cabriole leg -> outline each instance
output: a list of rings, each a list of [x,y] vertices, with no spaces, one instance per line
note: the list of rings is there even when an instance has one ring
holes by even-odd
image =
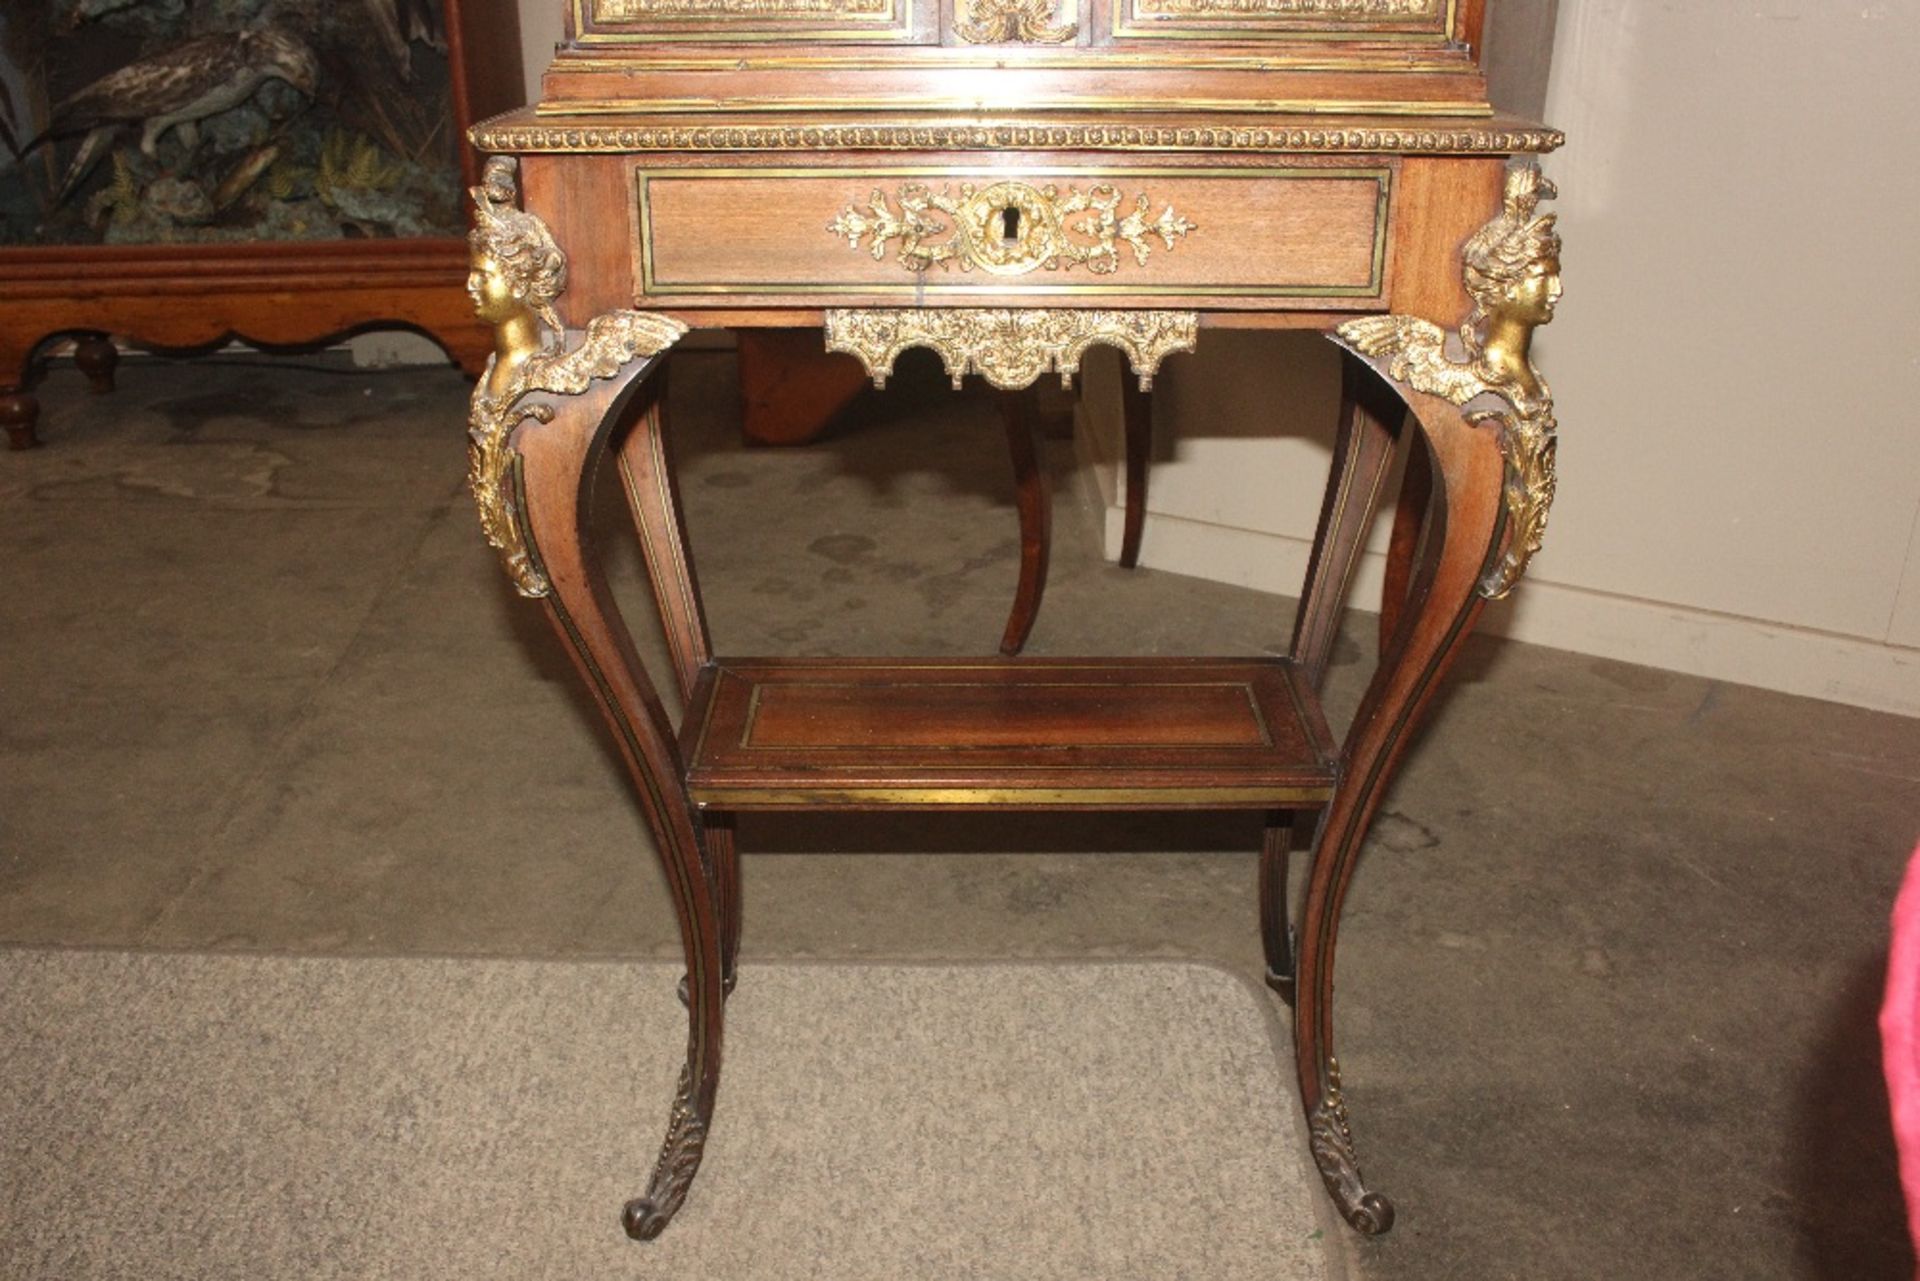
[[[647,569],[654,599],[672,657],[675,681],[683,707],[688,707],[699,672],[711,659],[712,649],[680,500],[667,411],[667,367],[649,378],[638,415],[619,445],[619,471]],[[731,994],[737,980],[736,963],[740,921],[738,859],[732,817],[710,813],[700,819],[703,842],[713,868],[716,911],[722,923],[723,992]],[[688,980],[681,981],[682,1000],[688,1000]]]
[[[665,711],[643,667],[591,548],[588,509],[593,477],[620,409],[657,365],[658,357],[640,362],[576,395],[534,402],[535,407],[551,411],[549,422],[526,421],[514,438],[519,452],[516,503],[534,570],[551,586],[543,600],[553,624],[614,731],[671,888],[682,934],[689,985],[689,1027],[686,1060],[660,1157],[645,1193],[627,1205],[623,1220],[628,1234],[640,1240],[658,1236],[683,1202],[701,1159],[720,1075],[723,1024],[722,930],[713,875],[701,848],[699,826],[682,784],[684,772]]]
[[[1402,622],[1346,738],[1346,768],[1318,834],[1301,920],[1295,1024],[1296,1060],[1314,1159],[1339,1210],[1356,1229],[1370,1235],[1388,1230],[1395,1215],[1390,1201],[1367,1187],[1358,1168],[1333,1042],[1332,1009],[1334,956],[1341,909],[1368,827],[1420,717],[1484,604],[1480,586],[1501,548],[1503,460],[1494,428],[1470,425],[1456,406],[1430,396],[1408,393],[1409,403],[1433,451],[1435,478],[1430,531]]]
[[[1380,615],[1379,648],[1383,654],[1390,644],[1406,602],[1414,561],[1424,528],[1432,490],[1431,464],[1426,448],[1415,441],[1415,447],[1409,449],[1399,497],[1395,510],[1385,572]]]
[[[1147,490],[1152,448],[1152,393],[1140,389],[1138,376],[1123,366],[1121,373],[1122,410],[1124,434],[1125,469],[1124,518],[1121,545],[1117,562],[1123,568],[1137,567],[1147,507]]]
[[[663,366],[647,380],[633,425],[620,442],[618,461],[622,487],[629,505],[673,663],[676,685],[683,703],[690,697],[701,668],[711,660],[711,645],[701,597],[692,565],[678,486],[667,413],[668,366]]]
[[[737,960],[742,920],[742,902],[739,858],[734,815],[726,813],[708,812],[702,816],[704,841],[713,869],[722,930],[721,953],[724,993],[731,994],[737,984]]]
[[[1427,706],[1487,600],[1506,596],[1540,546],[1557,484],[1557,430],[1552,395],[1530,355],[1534,330],[1551,320],[1560,296],[1560,242],[1553,214],[1540,214],[1539,203],[1557,194],[1533,164],[1507,169],[1500,213],[1462,246],[1463,305],[1472,304],[1456,337],[1419,315],[1393,314],[1357,318],[1337,326],[1338,339],[1349,353],[1364,357],[1403,394],[1424,446],[1426,500],[1410,507],[1398,541],[1419,546],[1409,572],[1397,569],[1387,605],[1394,615],[1380,666],[1345,737],[1341,774],[1315,846],[1302,915],[1295,1021],[1296,1062],[1314,1157],[1333,1199],[1351,1224],[1364,1233],[1384,1232],[1393,1224],[1392,1204],[1367,1188],[1358,1169],[1332,1036],[1333,966],[1343,902],[1371,820]]]
[[[1014,600],[1000,646],[1002,654],[1017,655],[1023,648],[1036,621],[1046,584],[1050,554],[1051,494],[1039,449],[1039,417],[1037,395],[1030,387],[1020,390],[999,392],[999,401],[1015,478],[1021,549],[1019,577]]]
[[[1350,585],[1370,530],[1379,494],[1390,467],[1406,407],[1359,358],[1343,351],[1341,408],[1326,492],[1309,568],[1296,615],[1292,653],[1312,689],[1322,689]]]
[[[1291,854],[1295,841],[1295,823],[1302,821],[1303,816],[1284,811],[1274,811],[1267,814],[1259,872],[1259,906],[1268,986],[1291,1002],[1295,977],[1295,933],[1289,907],[1289,879]]]

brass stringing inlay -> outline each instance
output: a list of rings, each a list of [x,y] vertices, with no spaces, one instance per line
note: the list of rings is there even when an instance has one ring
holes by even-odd
[[[1216,15],[1286,16],[1363,21],[1387,19],[1403,20],[1437,17],[1443,0],[1150,0],[1143,5],[1136,0],[1137,12],[1211,16]]]
[[[1494,600],[1507,596],[1541,546],[1557,485],[1556,461],[1557,427],[1551,390],[1530,359],[1533,330],[1551,320],[1560,295],[1560,240],[1553,215],[1537,215],[1539,201],[1557,194],[1535,164],[1510,170],[1501,213],[1465,245],[1462,270],[1475,309],[1459,332],[1463,359],[1447,354],[1447,335],[1439,326],[1418,318],[1396,315],[1368,317],[1339,325],[1338,337],[1359,354],[1385,361],[1389,376],[1419,392],[1437,396],[1463,407],[1483,396],[1505,402],[1506,408],[1472,414],[1468,421],[1498,426],[1506,465],[1505,501],[1510,527],[1507,551],[1481,585],[1481,594]]]
[[[1062,44],[1072,41],[1077,34],[1077,22],[1055,23],[1053,19],[1053,0],[959,0],[960,8],[954,31],[963,41],[980,44],[1016,42],[1048,44]]]
[[[1125,353],[1144,390],[1148,389],[1161,361],[1173,352],[1194,350],[1197,336],[1197,312],[1054,309],[938,309],[832,309],[825,311],[826,349],[859,357],[878,386],[883,386],[899,354],[912,347],[927,347],[938,353],[956,389],[967,373],[978,373],[997,389],[1018,390],[1029,386],[1051,368],[1069,385],[1086,351],[1095,344],[1112,345]]]
[[[517,161],[497,155],[488,161],[481,186],[471,189],[476,211],[469,240],[473,266],[467,285],[479,319],[494,327],[496,349],[472,396],[469,427],[469,478],[486,540],[499,552],[507,572],[522,596],[548,596],[551,585],[533,560],[513,497],[515,452],[510,442],[515,429],[524,421],[549,422],[554,416],[553,406],[526,399],[535,392],[577,396],[598,379],[614,377],[632,360],[664,351],[686,332],[686,326],[668,317],[635,311],[615,311],[590,320],[582,343],[569,351],[554,304],[566,286],[567,260],[542,220],[517,208]]]
[[[1147,194],[1137,195],[1132,211],[1120,215],[1121,192],[1110,184],[1095,184],[1087,192],[1004,180],[980,189],[965,183],[955,197],[947,188],[936,194],[920,182],[904,184],[897,195],[899,214],[894,212],[884,191],[874,190],[864,212],[851,203],[825,229],[857,248],[869,237],[871,257],[881,262],[891,241],[900,241],[898,261],[912,272],[957,262],[962,271],[977,268],[994,275],[1020,276],[1038,269],[1058,270],[1083,265],[1094,274],[1111,274],[1120,266],[1119,244],[1130,246],[1137,265],[1147,265],[1156,236],[1168,251],[1196,226],[1167,207],[1154,219]]]
[[[892,0],[595,0],[594,16],[598,22],[619,22],[657,18],[682,19],[712,16],[724,18],[748,17],[789,18],[884,17],[891,13]]]

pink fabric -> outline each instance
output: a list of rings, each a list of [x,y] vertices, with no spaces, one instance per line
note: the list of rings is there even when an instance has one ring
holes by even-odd
[[[1920,1249],[1920,848],[1915,849],[1892,914],[1892,933],[1885,996],[1880,1014],[1884,1072],[1886,1076],[1910,1233]]]

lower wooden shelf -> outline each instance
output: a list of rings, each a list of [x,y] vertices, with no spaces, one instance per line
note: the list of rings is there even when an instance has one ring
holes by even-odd
[[[702,808],[725,810],[933,808],[1290,809],[1319,807],[1332,795],[1338,756],[1318,702],[1288,658],[1240,660],[1148,658],[1107,660],[720,659],[704,668],[690,700],[681,746],[691,798]]]

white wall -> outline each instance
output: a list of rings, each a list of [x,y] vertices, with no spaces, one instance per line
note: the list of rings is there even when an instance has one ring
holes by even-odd
[[[564,12],[562,0],[518,0],[528,103],[538,102],[540,97],[540,79],[564,33]]]
[[[1568,296],[1536,352],[1556,391],[1562,433],[1560,495],[1546,547],[1511,606],[1490,616],[1489,627],[1545,644],[1920,715],[1920,265],[1913,227],[1920,196],[1920,80],[1911,71],[1920,42],[1920,3],[1849,0],[1563,0],[1546,117],[1571,137],[1546,166],[1560,185]],[[1178,437],[1153,476],[1144,563],[1287,592],[1295,591],[1317,499],[1331,409],[1288,404],[1331,379],[1325,367],[1295,375],[1276,368],[1286,339],[1204,334],[1199,355],[1169,367],[1162,424]],[[1086,417],[1086,452],[1111,461],[1114,426],[1096,396]],[[1289,438],[1277,448],[1220,424],[1241,413],[1270,416]],[[1364,571],[1356,601],[1377,599],[1378,562]]]

